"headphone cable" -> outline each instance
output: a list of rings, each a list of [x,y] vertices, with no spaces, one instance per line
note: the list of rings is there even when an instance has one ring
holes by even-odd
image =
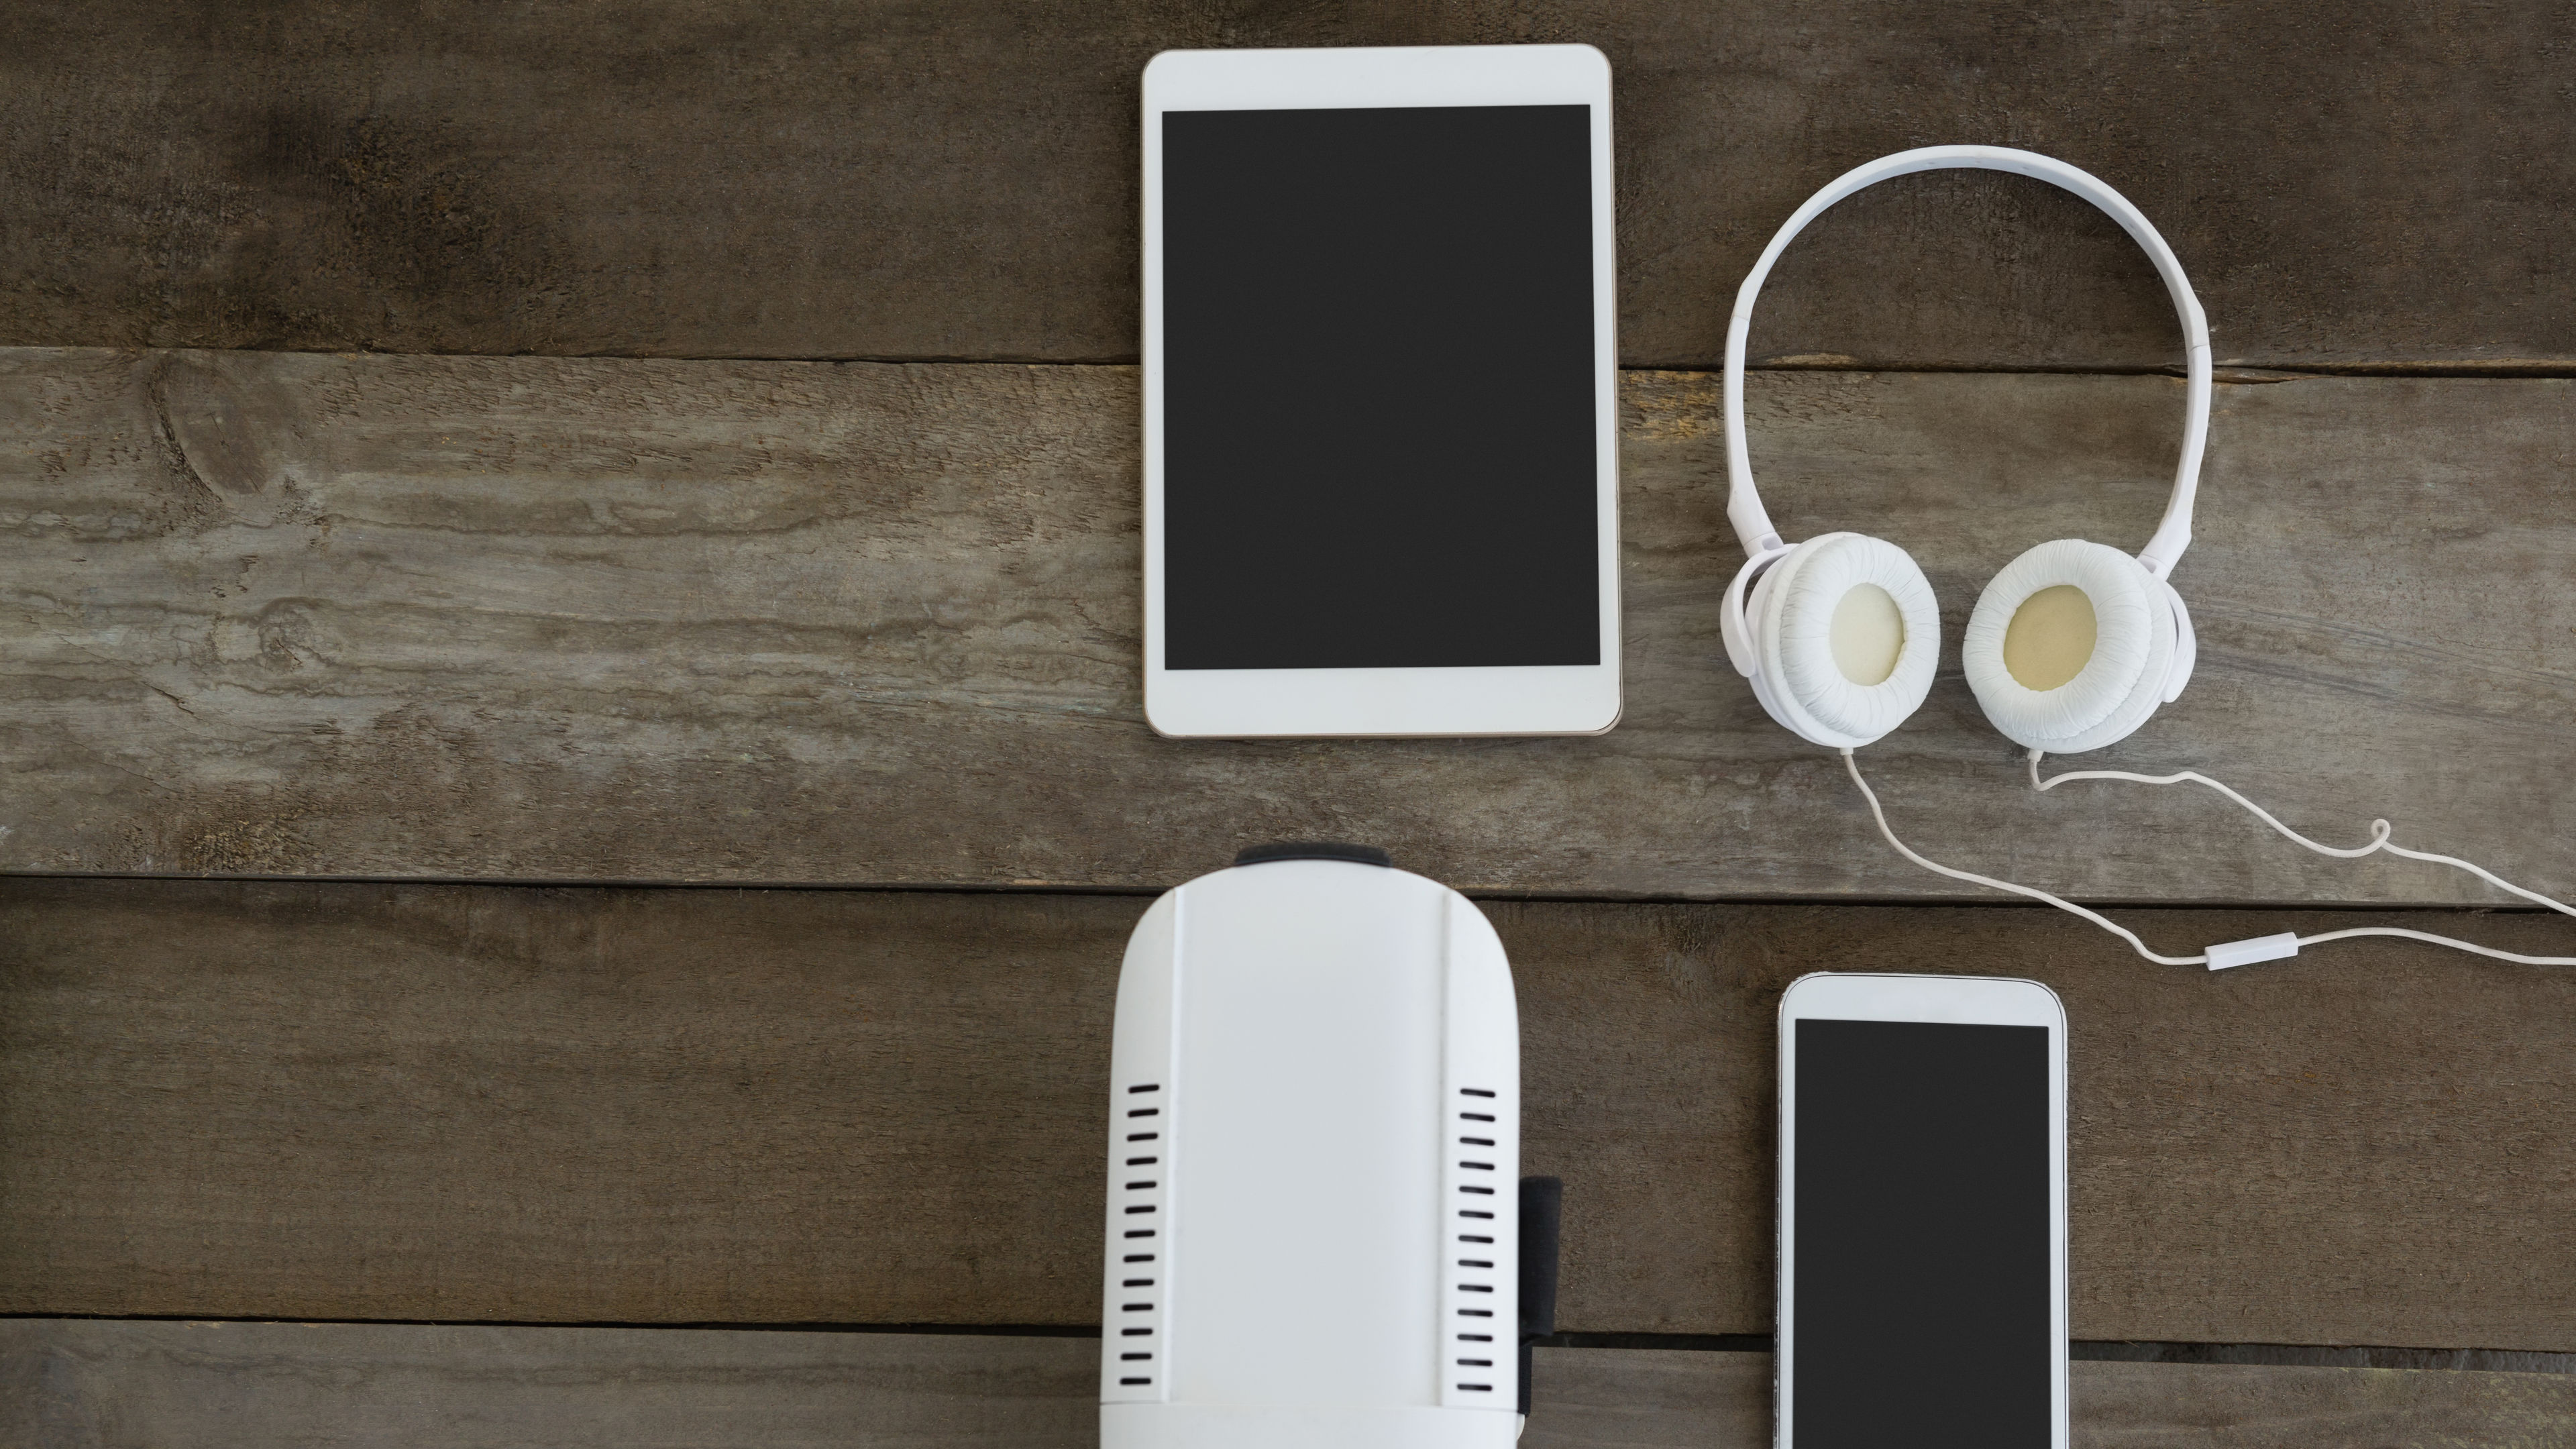
[[[2537,892],[2515,885],[2471,862],[2444,855],[2418,851],[2394,844],[2390,838],[2391,826],[2385,818],[2371,821],[2371,842],[2349,850],[2330,847],[2303,836],[2229,786],[2192,770],[2159,777],[2109,770],[2069,771],[2043,780],[2038,768],[2044,752],[2033,748],[2028,753],[2028,771],[2034,789],[2043,792],[2069,781],[2100,779],[2159,785],[2189,782],[2203,784],[2235,802],[2283,836],[2312,851],[2332,857],[2354,859],[2382,851],[2410,859],[2446,865],[2472,873],[2493,886],[2563,914],[2576,916],[2576,908]]]
[[[2212,971],[2294,956],[2302,946],[2369,935],[2410,939],[2527,965],[2576,965],[2576,957],[2525,956],[2430,933],[2395,927],[2361,927],[2303,936],[2288,933],[2214,945],[2199,956],[2169,956],[2153,951],[2133,932],[2098,913],[2042,890],[1942,865],[1910,849],[1890,828],[1880,801],[1859,770],[1853,749],[1841,749],[1851,779],[1861,792],[1885,841],[1908,860],[1937,874],[2042,901],[2083,918],[2126,941],[2142,957],[2163,965],[2205,965]],[[2501,889],[2574,917],[2576,908],[2506,881],[2467,861],[2393,845],[2387,820],[2374,820],[2370,844],[2350,849],[2331,848],[2305,838],[2225,784],[2191,771],[2158,777],[2113,771],[2070,771],[2043,781],[2037,772],[2042,750],[2029,751],[2029,768],[2034,787],[2042,792],[2068,780],[2113,779],[2149,784],[2200,783],[2220,792],[2290,839],[2321,854],[2350,860],[2380,851],[2466,870]]]

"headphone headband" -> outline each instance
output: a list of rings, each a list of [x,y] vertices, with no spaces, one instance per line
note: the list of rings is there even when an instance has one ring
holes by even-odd
[[[2183,324],[2187,343],[2187,426],[2171,496],[2162,522],[2138,558],[2152,577],[2162,580],[2190,542],[2194,497],[2207,434],[2212,389],[2210,344],[2205,316],[2173,251],[2139,210],[2113,189],[2077,167],[2028,151],[1990,146],[1938,146],[1905,151],[1869,162],[1842,175],[1810,198],[1782,225],[1740,287],[1728,329],[1723,391],[1730,492],[1728,513],[1749,560],[1784,548],[1757,494],[1743,432],[1743,384],[1751,314],[1762,284],[1783,250],[1814,217],[1851,194],[1893,176],[1938,169],[1984,169],[2015,173],[2046,181],[2086,199],[2118,223],[2148,254],[2165,284]]]

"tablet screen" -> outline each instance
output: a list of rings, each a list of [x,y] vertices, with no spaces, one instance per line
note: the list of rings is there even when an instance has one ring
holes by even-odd
[[[1550,105],[1165,112],[1161,171],[1165,665],[1174,670],[1573,665],[1601,663],[1589,107]]]

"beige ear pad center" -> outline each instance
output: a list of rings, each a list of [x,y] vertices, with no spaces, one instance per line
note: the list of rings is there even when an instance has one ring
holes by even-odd
[[[1852,533],[1833,533],[1805,542],[1767,576],[1753,632],[1777,718],[1808,740],[1833,747],[1858,747],[1884,736],[1913,712],[1928,693],[1937,665],[1940,614],[1929,585],[1912,559],[1887,541]]]
[[[2002,644],[2003,663],[2010,676],[2025,688],[2041,692],[2055,690],[2078,677],[2095,652],[2098,626],[2092,600],[2083,590],[2071,584],[2057,584],[2034,593],[2013,613]]]
[[[2033,547],[1999,573],[1980,597],[1961,642],[1962,672],[1988,718],[2005,736],[2026,747],[2064,755],[2093,749],[2125,737],[2153,712],[2175,653],[2177,631],[2161,585],[2134,558],[2105,546],[2079,540],[2056,540]]]
[[[1836,668],[1850,683],[1861,686],[1879,685],[1895,671],[1907,636],[1902,614],[1894,598],[1882,587],[1865,581],[1848,589],[1834,607],[1830,625],[1830,649]]]

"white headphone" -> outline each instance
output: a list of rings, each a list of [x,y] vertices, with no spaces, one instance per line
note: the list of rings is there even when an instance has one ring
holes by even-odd
[[[1748,559],[1725,593],[1720,628],[1729,659],[1773,719],[1812,743],[1849,750],[1876,741],[1912,715],[1928,694],[1938,656],[1938,611],[1931,588],[1911,556],[1884,539],[1838,531],[1786,546],[1775,532],[1755,488],[1745,442],[1743,388],[1750,319],[1762,283],[1786,246],[1817,214],[1853,193],[1890,177],[1935,169],[1989,169],[2035,177],[2081,196],[2110,216],[2149,254],[2181,317],[2189,349],[2186,429],[2171,497],[2160,527],[2138,556],[2073,538],[2040,544],[2015,559],[1984,589],[1961,643],[1966,679],[1994,727],[2026,748],[2061,754],[2097,749],[2128,735],[2184,690],[2196,660],[2196,640],[2186,607],[2165,577],[2187,546],[2211,403],[2211,358],[2206,319],[2173,252],[2143,215],[2114,189],[2071,165],[2027,151],[1985,146],[1941,146],[1898,152],[1845,173],[1802,205],[1773,238],[1739,289],[1729,328],[1723,381],[1731,520]],[[2033,596],[2063,585],[2081,592],[2093,612],[2094,646],[2071,676],[2050,689],[2028,688],[2006,664],[2006,639],[2016,617]],[[1894,606],[1903,634],[1891,670],[1865,683],[1838,661],[1835,635],[1856,600],[1885,612],[1861,587],[1876,586]]]
[[[2026,749],[2035,790],[2084,779],[2208,785],[2306,849],[2346,860],[2380,852],[2457,867],[2521,898],[2574,917],[2576,907],[2513,884],[2463,859],[2396,846],[2387,820],[2373,821],[2370,841],[2353,849],[2326,846],[2300,834],[2225,784],[2193,771],[2156,777],[2120,771],[2081,771],[2040,778],[2042,754],[2083,752],[2123,739],[2184,690],[2197,656],[2190,614],[2165,578],[2187,545],[2212,396],[2210,344],[2204,315],[2172,250],[2137,209],[2101,181],[2067,164],[2026,151],[1976,145],[1908,150],[1853,169],[1803,203],[1773,238],[1739,289],[1728,333],[1724,386],[1731,519],[1748,559],[1725,593],[1720,626],[1729,658],[1773,719],[1808,741],[1839,750],[1884,839],[1909,860],[1944,876],[2037,899],[2091,920],[2154,962],[2222,969],[2295,956],[2302,946],[2357,936],[2401,936],[2529,965],[2576,965],[2576,957],[2531,957],[2406,928],[2366,927],[2214,944],[2193,957],[2159,955],[2127,927],[2046,891],[1943,865],[1920,855],[1896,836],[1852,753],[1900,725],[1925,700],[1938,660],[1938,612],[1929,584],[1908,554],[1882,539],[1841,531],[1786,546],[1772,527],[1753,483],[1745,440],[1743,390],[1750,317],[1762,283],[1790,240],[1831,204],[1888,177],[1935,169],[1991,169],[2035,177],[2081,196],[2110,216],[2149,254],[2183,322],[2188,352],[2186,429],[2172,493],[2161,525],[2138,556],[2072,538],[2040,544],[2017,558],[1989,583],[1972,614],[1962,646],[1966,678],[1992,724]],[[2094,620],[2089,652],[2065,648],[2030,674],[2048,688],[2025,684],[2011,664],[2015,620],[2036,595],[2063,587],[2080,593]],[[1856,638],[1879,624],[1874,651],[1836,639],[1858,600]],[[1888,605],[1901,631],[1892,658],[1884,647]],[[2079,627],[2059,640],[2084,643]]]

